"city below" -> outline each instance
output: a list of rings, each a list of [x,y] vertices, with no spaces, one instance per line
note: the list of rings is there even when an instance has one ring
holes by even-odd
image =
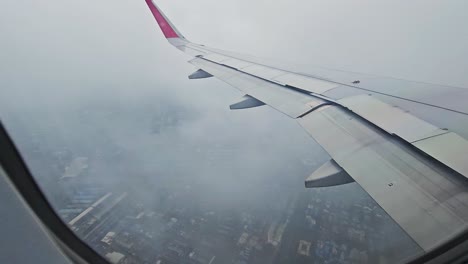
[[[232,211],[234,210],[211,209],[191,201],[198,193],[188,186],[183,192],[171,193],[163,189],[155,190],[154,197],[156,202],[149,205],[140,200],[137,194],[130,192],[112,192],[101,186],[76,182],[79,178],[64,179],[70,193],[69,198],[57,211],[75,233],[94,249],[105,257],[112,263],[153,263],[157,264],[174,263],[206,264],[227,263],[239,264],[256,263],[390,263],[393,257],[402,255],[401,251],[408,251],[411,245],[393,233],[400,232],[395,225],[392,234],[388,234],[391,220],[370,198],[361,199],[350,206],[335,201],[330,203],[326,198],[340,195],[340,191],[334,188],[315,189],[302,191],[284,198],[284,203],[265,206],[262,211],[248,209]],[[386,230],[379,230],[383,226],[387,226]]]
[[[304,189],[304,179],[324,161],[320,148],[305,142],[311,142],[306,135],[295,132],[295,127],[281,127],[289,133],[267,133],[270,126],[258,127],[259,137],[241,136],[254,132],[241,130],[235,131],[226,124],[207,131],[200,114],[172,105],[157,104],[149,97],[147,102],[122,108],[113,104],[88,106],[79,112],[46,114],[36,111],[37,118],[25,120],[13,115],[9,124],[15,139],[30,169],[51,203],[65,223],[86,243],[112,263],[184,264],[337,263],[342,264],[395,263],[413,256],[421,250],[382,209],[355,183],[336,187]],[[226,118],[209,117],[220,122]],[[285,137],[281,134],[292,134],[296,137]]]

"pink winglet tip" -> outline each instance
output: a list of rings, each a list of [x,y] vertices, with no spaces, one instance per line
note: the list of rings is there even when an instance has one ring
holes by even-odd
[[[170,24],[165,18],[162,14],[160,10],[153,4],[152,0],[145,0],[152,13],[163,33],[166,38],[178,38],[180,37],[176,32],[171,26]]]

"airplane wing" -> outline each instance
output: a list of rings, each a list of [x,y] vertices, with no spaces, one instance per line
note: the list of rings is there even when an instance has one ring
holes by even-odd
[[[267,105],[297,121],[330,156],[331,160],[310,175],[305,182],[306,187],[318,187],[339,185],[355,181],[384,209],[421,248],[423,252],[430,252],[466,233],[468,218],[468,89],[407,81],[317,68],[313,74],[305,74],[274,65],[265,64],[243,56],[193,43],[186,40],[151,0],[145,0],[169,43],[193,57],[189,62],[198,69],[188,78],[193,79],[216,77],[246,94],[240,101],[231,105],[230,109],[241,109]]]

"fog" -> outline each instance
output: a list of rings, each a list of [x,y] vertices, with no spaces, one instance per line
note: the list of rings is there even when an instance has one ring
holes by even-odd
[[[164,181],[175,189],[196,183],[211,200],[218,197],[229,202],[238,198],[248,202],[255,201],[253,196],[261,194],[261,187],[277,182],[301,188],[305,177],[318,165],[326,160],[326,155],[295,122],[267,107],[242,111],[230,111],[227,106],[239,99],[243,94],[215,79],[190,81],[186,78],[194,69],[184,61],[189,58],[168,44],[159,31],[143,0],[140,4],[116,3],[111,7],[106,3],[65,3],[59,1],[48,6],[31,2],[26,10],[17,4],[8,4],[10,12],[1,18],[8,21],[1,24],[8,36],[3,44],[5,52],[1,65],[2,73],[2,119],[13,135],[29,130],[40,133],[38,140],[44,151],[70,150],[76,155],[90,157],[92,174],[100,180],[120,183],[124,181],[148,194]],[[179,120],[177,124],[154,133],[152,122],[169,117]],[[42,161],[31,161],[30,167],[39,177],[44,166]],[[118,162],[104,157],[113,151],[122,151]],[[225,155],[213,161],[207,161],[210,152],[218,152]],[[308,168],[304,168],[303,160],[311,161]]]
[[[304,191],[303,180],[329,157],[302,129],[295,121],[266,106],[240,111],[230,111],[228,106],[240,99],[243,94],[216,79],[188,80],[187,76],[196,69],[186,62],[190,58],[168,44],[159,30],[144,1],[63,1],[51,0],[46,3],[37,1],[6,1],[0,10],[0,118],[16,141],[34,175],[47,192],[54,192],[54,184],[61,175],[51,175],[51,170],[59,174],[64,168],[48,164],[31,151],[31,141],[43,153],[66,151],[89,158],[91,180],[117,188],[133,190],[149,203],[156,200],[156,193],[163,188],[173,193],[196,189],[197,196],[190,202],[227,209],[261,206],[283,202],[287,195]],[[396,77],[406,79],[468,87],[468,76],[464,73],[468,65],[468,33],[466,12],[468,5],[467,1],[363,1],[234,1],[175,1],[160,0],[158,5],[189,40],[217,48],[249,54],[299,66],[306,72],[309,64],[344,70]],[[342,197],[329,198],[352,203],[348,198],[365,196],[355,183],[342,187]]]

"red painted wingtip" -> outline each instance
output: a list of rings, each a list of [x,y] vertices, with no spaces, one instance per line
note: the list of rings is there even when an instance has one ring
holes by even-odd
[[[167,39],[172,38],[182,38],[184,37],[177,32],[177,31],[170,22],[166,18],[156,5],[151,1],[153,0],[145,0],[154,17],[156,20],[164,35]]]

